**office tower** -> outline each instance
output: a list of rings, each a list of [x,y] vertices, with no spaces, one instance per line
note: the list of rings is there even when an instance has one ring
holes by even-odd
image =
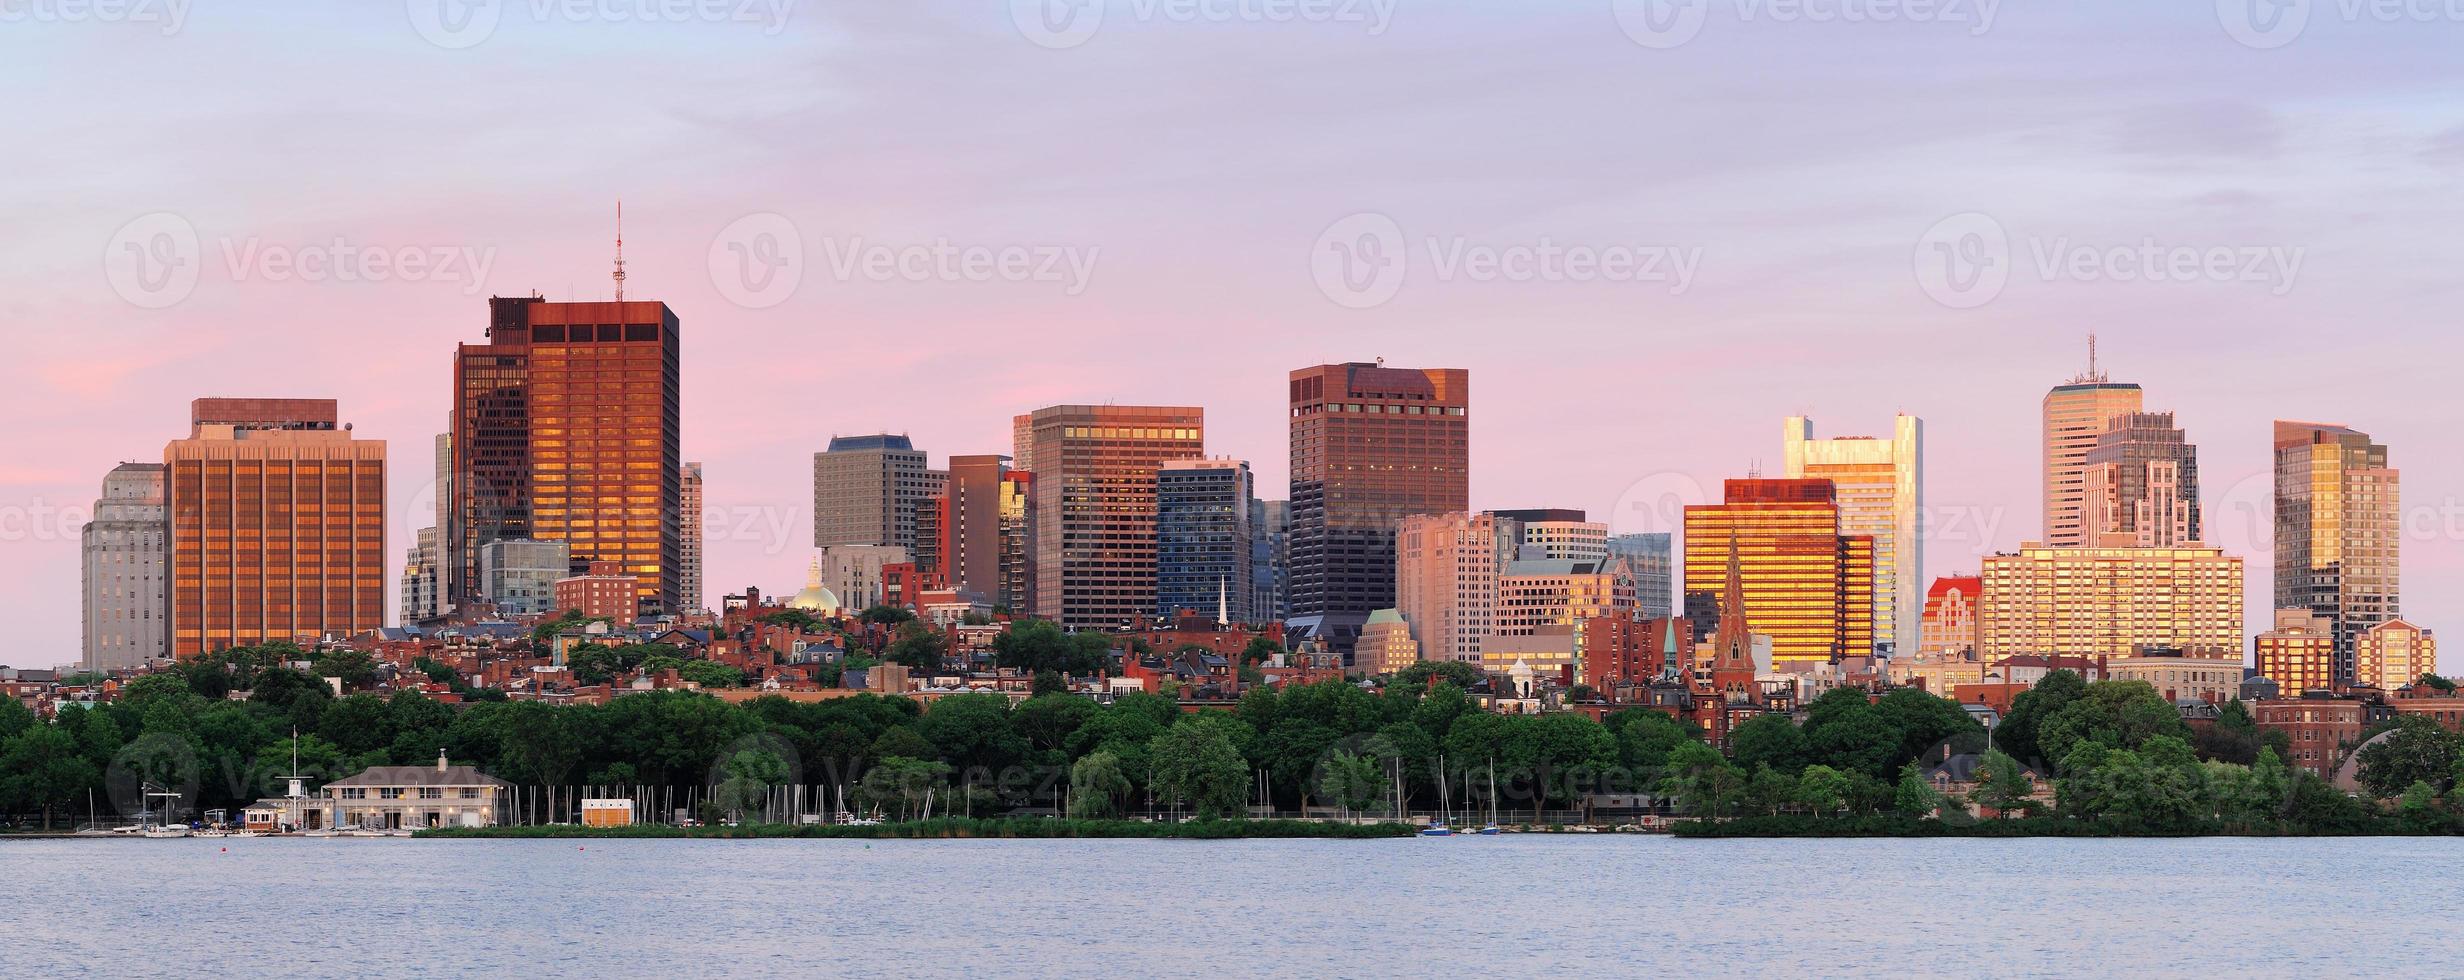
[[[1396,538],[1396,608],[1408,624],[1423,660],[1480,663],[1485,642],[1494,634],[1499,581],[1516,554],[1520,531],[1514,521],[1489,513],[1459,512],[1405,516],[1399,523]]]
[[[1606,561],[1526,557],[1510,562],[1498,580],[1493,633],[1482,645],[1481,666],[1492,671],[1505,670],[1520,662],[1538,671],[1553,672],[1568,683],[1579,676],[1584,650],[1583,625],[1602,616],[1632,616],[1636,607],[1633,581],[1620,564]]]
[[[1545,508],[1495,511],[1499,517],[1515,521],[1519,529],[1517,555],[1518,559],[1550,559],[1600,562],[1609,558],[1608,525],[1588,522],[1584,511],[1575,509]]]
[[[1033,473],[1032,456],[1034,446],[1033,413],[1012,416],[1013,450],[1011,464],[1014,470]]]
[[[2331,618],[2317,615],[2307,609],[2280,609],[2275,613],[2275,628],[2253,639],[2255,673],[2276,683],[2279,697],[2297,698],[2310,691],[2331,691],[2343,686],[2338,682],[2335,625]]]
[[[994,597],[995,607],[1019,616],[1035,616],[1035,512],[1033,496],[1034,474],[1021,470],[1011,470],[1000,484],[999,588]]]
[[[2050,390],[2043,400],[2044,543],[2052,547],[2075,547],[2091,543],[2084,519],[2087,459],[2098,440],[2120,416],[2142,411],[2143,393],[2137,384],[2113,383],[2096,366],[2093,336],[2089,370]]]
[[[1395,526],[1406,516],[1468,511],[1468,370],[1387,368],[1382,362],[1321,365],[1292,371],[1289,378],[1290,436],[1290,624],[1296,638],[1320,640],[1331,649],[1347,652],[1370,611],[1397,606]]]
[[[2170,547],[2203,541],[2196,449],[2175,425],[2173,414],[2133,412],[2116,417],[2085,457],[2082,523],[2087,544],[2132,547]]]
[[[166,621],[168,570],[163,465],[148,463],[122,463],[107,474],[90,520],[82,529],[83,668],[88,671],[106,671],[137,667],[168,655]]]
[[[1017,505],[1017,492],[1012,486],[1006,455],[989,454],[950,456],[942,490],[931,503],[918,509],[918,565],[940,576],[947,586],[1000,606],[1004,582],[1005,509]],[[935,533],[929,536],[922,533],[929,524]]]
[[[454,518],[452,417],[449,412],[448,429],[434,437],[434,473],[432,485],[435,543],[429,551],[435,571],[433,615],[441,616],[454,610],[449,598],[455,594],[453,575],[456,563],[452,559],[448,545]]]
[[[814,455],[814,546],[883,545],[917,551],[916,525],[918,509],[940,493],[940,478],[926,466],[926,452],[914,448],[908,436],[881,434],[832,438],[826,451]]]
[[[1069,629],[1115,629],[1153,615],[1156,598],[1156,473],[1166,461],[1204,456],[1204,410],[1192,407],[1060,405],[1039,409],[1031,414],[1029,451],[1037,466],[1033,483],[1036,613]]]
[[[1398,610],[1389,608],[1373,611],[1365,624],[1356,649],[1357,662],[1364,671],[1380,676],[1396,673],[1420,660],[1418,644],[1411,636],[1408,625]]]
[[[1712,609],[1713,596],[1726,596],[1734,555],[1736,607],[1750,616],[1754,632],[1771,636],[1774,662],[1827,662],[1873,654],[1873,545],[1871,536],[1844,534],[1832,483],[1825,479],[1733,479],[1725,482],[1724,503],[1686,507],[1683,578],[1690,612],[1700,605],[1714,621],[1713,632],[1726,629],[1725,610]]]
[[[165,501],[169,528],[170,629],[172,655],[187,658],[222,649],[278,641],[306,642],[380,628],[386,616],[385,442],[357,439],[337,421],[336,401],[321,399],[200,399],[193,401],[191,434],[164,447]]]
[[[490,541],[508,538],[564,541],[575,565],[614,560],[638,582],[643,614],[676,610],[680,597],[682,481],[680,441],[679,321],[666,304],[657,301],[553,303],[534,297],[491,297],[487,343],[457,348],[453,483],[455,517],[447,533],[455,596],[473,592],[458,583],[477,579],[479,550]]]
[[[1646,532],[1617,535],[1607,540],[1607,551],[1610,556],[1623,559],[1634,578],[1637,598],[1637,616],[1646,619],[1668,618],[1673,611],[1674,579],[1672,537],[1668,532]]]
[[[699,610],[704,608],[704,563],[705,559],[704,516],[704,489],[701,462],[689,462],[682,468],[679,498],[679,610]]]
[[[472,600],[492,604],[498,617],[546,616],[558,612],[554,587],[558,581],[571,575],[571,551],[567,542],[524,539],[499,539],[482,546],[477,581],[479,588]]]
[[[2278,609],[2306,609],[2333,622],[2337,646],[2337,682],[2350,683],[2355,679],[2355,645],[2369,628],[2399,617],[2400,472],[2390,466],[2389,449],[2364,433],[2339,425],[2278,421],[2275,425],[2274,598]]]
[[[823,549],[814,562],[815,586],[827,588],[845,608],[856,612],[887,603],[886,569],[896,566],[912,566],[912,558],[905,549],[892,546],[872,545],[835,545]]]
[[[1922,419],[1903,414],[1897,416],[1890,439],[1855,437],[1816,439],[1811,419],[1791,416],[1784,423],[1785,477],[1793,479],[1818,478],[1832,481],[1840,513],[1841,533],[1872,537],[1874,554],[1873,611],[1874,649],[1885,654],[1912,649],[1920,632],[1922,592],[1928,581],[1924,574],[1925,504],[1923,489],[1924,444]]]
[[[1288,591],[1289,506],[1286,500],[1254,500],[1252,506],[1252,584],[1252,609],[1258,622],[1283,622],[1289,618]]]
[[[1983,583],[1980,576],[1946,576],[1935,580],[1930,587],[1924,609],[1917,653],[1922,657],[1937,658],[1974,653],[1980,646],[1978,605],[1982,596]]]
[[[2357,684],[2374,687],[2390,692],[2414,683],[2423,676],[2438,673],[2435,634],[2399,618],[2375,625],[2361,634],[2356,645]]]
[[[399,585],[400,593],[399,621],[405,625],[413,625],[438,618],[441,614],[441,579],[442,559],[439,530],[434,527],[424,527],[416,532],[414,545],[406,554],[405,565]]]
[[[1989,662],[2020,654],[2087,657],[2124,657],[2152,649],[2173,649],[2192,656],[2239,655],[2244,641],[2242,560],[2214,548],[2187,546],[2173,548],[2051,547],[2030,541],[2016,554],[1988,556],[1981,575],[1980,652]]]
[[[1182,609],[1213,615],[1226,624],[1258,623],[1250,594],[1254,570],[1252,505],[1255,500],[1253,479],[1247,461],[1226,458],[1167,460],[1157,472],[1157,598],[1153,612],[1158,622],[1168,621]]]

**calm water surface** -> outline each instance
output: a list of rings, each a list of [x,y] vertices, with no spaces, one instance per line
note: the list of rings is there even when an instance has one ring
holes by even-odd
[[[330,839],[0,841],[0,977],[162,974],[218,977],[463,975],[1528,976],[1553,969],[1612,975],[2456,975],[2464,972],[2463,841],[2436,839],[2108,841],[1709,841],[1603,836],[1324,841],[442,841]]]

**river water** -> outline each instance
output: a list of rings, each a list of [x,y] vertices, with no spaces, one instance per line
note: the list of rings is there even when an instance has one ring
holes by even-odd
[[[1555,970],[1614,975],[2453,975],[2464,971],[2464,886],[2455,872],[2464,840],[2370,839],[1681,841],[1658,836],[1509,836],[1375,841],[422,841],[402,839],[0,840],[0,977],[162,974],[189,976],[1088,976],[1526,976]]]

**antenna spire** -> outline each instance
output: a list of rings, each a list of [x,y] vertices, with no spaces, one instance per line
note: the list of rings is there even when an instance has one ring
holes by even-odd
[[[2088,337],[2090,357],[2088,375],[2099,381],[2105,380],[2098,369],[2097,335],[2092,331]]]
[[[625,301],[624,287],[627,276],[625,269],[625,261],[623,257],[622,216],[621,198],[617,201],[614,269],[612,275],[615,292],[615,301],[621,303]]]

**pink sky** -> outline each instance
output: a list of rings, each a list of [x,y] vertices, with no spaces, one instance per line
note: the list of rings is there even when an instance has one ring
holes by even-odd
[[[713,524],[708,592],[795,586],[809,553],[809,456],[833,435],[903,430],[933,454],[1007,451],[1011,415],[1054,402],[1203,404],[1212,452],[1249,458],[1274,496],[1285,481],[1284,372],[1326,360],[1469,367],[1474,375],[1474,506],[1581,506],[1627,530],[1667,529],[1652,511],[1779,459],[1779,419],[1810,413],[1820,435],[1883,434],[1895,410],[1928,420],[1931,573],[1964,571],[2038,533],[2037,399],[2082,366],[2091,329],[2116,380],[2134,380],[2200,444],[2213,541],[2248,557],[2254,625],[2267,618],[2269,422],[2278,417],[2347,422],[2392,445],[2415,530],[2404,542],[2408,618],[2449,626],[2464,578],[2452,338],[2464,144],[2463,25],[2349,21],[2322,5],[2292,43],[2266,50],[2235,42],[2207,4],[2004,8],[1981,34],[1970,24],[1777,21],[1716,1],[1698,35],[1672,49],[1639,45],[1614,14],[1633,5],[1398,4],[1385,24],[1187,20],[1120,2],[1077,47],[1035,44],[1006,3],[791,5],[780,24],[606,22],[633,3],[568,7],[496,4],[493,29],[430,41],[396,4],[185,8],[179,22],[31,22],[0,32],[0,77],[16,82],[0,267],[0,319],[17,343],[0,405],[15,423],[0,473],[0,598],[27,634],[3,661],[43,666],[77,659],[77,525],[114,462],[157,459],[197,395],[334,396],[361,435],[391,441],[394,554],[428,521],[429,442],[445,421],[453,344],[481,337],[489,293],[605,298],[614,201],[624,198],[632,297],[666,300],[684,323],[685,453],[705,463]],[[1483,271],[1476,259],[1543,245],[1593,254],[1698,256],[1685,284]],[[1974,212],[2002,234],[2005,281],[1986,303],[1919,274],[1945,218]],[[1383,303],[1320,288],[1328,229],[1397,231],[1408,271]],[[1027,256],[1020,282],[991,267],[867,277],[864,256],[937,243]],[[2234,256],[2229,271],[2117,282],[2068,258],[2141,248]],[[132,287],[129,245],[167,228],[195,234],[193,287]],[[335,246],[430,260],[434,271],[372,283],[287,268]],[[748,288],[736,262],[782,226],[802,248],[793,287]],[[1086,262],[1085,281],[1036,279],[1042,254]]]

